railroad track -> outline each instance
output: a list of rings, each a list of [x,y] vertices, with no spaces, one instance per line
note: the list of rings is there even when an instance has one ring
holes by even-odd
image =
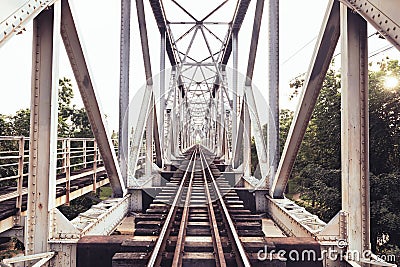
[[[135,241],[131,240],[122,244],[124,252],[116,253],[113,258],[113,266],[236,266],[256,266],[257,260],[256,252],[264,246],[264,238],[260,215],[255,215],[245,208],[235,191],[231,191],[227,181],[225,181],[211,159],[212,154],[198,146],[185,153],[185,158],[171,180],[156,197],[145,213],[135,218],[135,237],[141,237]],[[251,242],[243,242],[244,239]]]

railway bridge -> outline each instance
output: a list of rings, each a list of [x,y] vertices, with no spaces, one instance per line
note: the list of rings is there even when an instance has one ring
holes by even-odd
[[[396,48],[400,48],[400,2],[392,0],[326,0],[326,10],[292,124],[283,151],[279,152],[279,21],[291,18],[279,18],[279,0],[255,0],[252,9],[250,0],[215,1],[201,7],[205,12],[203,18],[193,15],[192,5],[179,0],[121,1],[120,68],[120,87],[109,90],[119,90],[119,141],[112,140],[101,107],[71,0],[23,0],[2,2],[0,7],[10,11],[0,22],[0,49],[29,24],[33,23],[31,109],[30,137],[0,137],[0,168],[15,167],[19,172],[0,179],[16,181],[17,186],[1,187],[0,192],[0,236],[13,236],[24,242],[25,255],[3,260],[3,266],[328,266],[394,266],[378,260],[370,251],[368,95],[368,66],[367,23],[373,27]],[[341,46],[342,111],[341,115],[342,209],[331,221],[325,222],[284,196],[293,165],[338,42]],[[57,138],[57,125],[59,50],[65,49],[93,131],[94,139]],[[95,205],[70,221],[56,208],[105,185],[112,186],[112,197]],[[246,72],[242,77],[238,72],[240,34],[243,22],[249,16],[252,22],[250,47],[246,62]],[[268,95],[265,104],[260,100],[252,81],[258,49],[268,49],[268,62],[263,68],[266,79],[259,89]],[[130,101],[131,85],[130,69],[132,52],[142,54],[145,84]],[[251,171],[251,138],[254,138],[258,160],[257,171]],[[149,34],[160,36],[160,51],[149,51]],[[160,58],[159,74],[155,76],[151,56]],[[140,38],[141,48],[131,51],[131,38]],[[155,19],[158,32],[148,32],[147,23]],[[263,16],[267,18],[267,31],[260,31]],[[131,25],[139,29],[140,36],[131,36]],[[268,35],[268,43],[260,45],[260,35]],[[349,252],[360,252],[360,257],[350,257]],[[121,225],[130,233],[121,234]],[[135,20],[131,19],[131,10],[135,11]]]

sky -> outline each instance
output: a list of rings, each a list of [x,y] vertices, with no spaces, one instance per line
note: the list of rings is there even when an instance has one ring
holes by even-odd
[[[94,83],[103,111],[107,116],[108,130],[118,130],[118,124],[119,54],[120,16],[120,1],[116,1],[111,5],[103,0],[70,0],[82,43],[86,51],[87,59]],[[307,71],[326,8],[328,0],[305,0],[301,1],[285,0],[280,0],[280,108],[296,109],[297,101],[288,101],[288,96],[290,92],[289,83],[294,77]],[[0,114],[12,114],[19,109],[30,107],[32,29],[30,25],[23,34],[17,35],[0,48]],[[134,1],[132,1],[130,94],[133,98],[137,90],[144,85],[145,80],[138,25]],[[268,1],[266,1],[258,48],[253,81],[262,94],[266,97],[268,41],[267,14]],[[248,12],[239,34],[239,72],[245,73],[247,65],[254,11],[256,1],[252,0]],[[149,35],[150,52],[153,74],[157,73],[159,69],[160,40],[157,27],[149,3],[145,0],[146,21]],[[60,77],[74,78],[62,44],[60,44],[60,65],[59,69]],[[370,55],[389,44],[376,36],[372,36],[369,40]],[[211,11],[215,6],[202,5],[192,0],[180,0],[187,8],[201,12],[207,8]],[[0,23],[4,20],[10,12],[8,4],[17,0],[1,0],[0,8]],[[392,49],[369,59],[376,61],[388,54],[392,58],[398,56],[398,50]],[[74,89],[75,95],[74,102],[77,106],[82,106],[79,93],[75,84]],[[229,20],[232,14],[227,14],[225,19]],[[374,29],[370,28],[368,33],[373,33]],[[22,4],[25,0],[18,0]],[[167,3],[171,0],[163,0]],[[231,59],[228,65],[232,64]]]

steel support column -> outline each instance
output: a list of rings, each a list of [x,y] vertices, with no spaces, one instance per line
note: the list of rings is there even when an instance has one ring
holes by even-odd
[[[238,132],[237,139],[235,140],[231,140],[236,143],[235,144],[237,149],[234,152],[232,160],[233,164],[232,163],[233,168],[238,168],[243,161],[243,153],[244,133],[245,133],[244,126],[244,122],[245,114],[244,116],[245,103],[246,102],[242,101],[241,106],[240,117],[238,123]]]
[[[126,189],[117,160],[114,148],[108,131],[105,124],[105,118],[98,101],[97,93],[92,82],[90,72],[86,62],[85,52],[82,48],[80,40],[71,9],[68,0],[62,0],[61,25],[61,34],[72,69],[87,113],[92,130],[97,142],[113,191],[114,196],[116,197],[125,195]]]
[[[128,169],[128,160],[127,156],[129,152],[129,142],[128,131],[129,114],[128,110],[129,104],[129,76],[130,54],[130,29],[131,7],[131,0],[121,0],[121,21],[120,44],[120,78],[119,101],[119,117],[118,148],[118,159],[121,170],[121,175],[126,185],[127,183]]]
[[[154,128],[153,130],[154,124],[154,105],[152,105],[154,102],[154,95],[152,95],[150,108],[147,115],[146,132],[146,136],[145,134],[146,140],[146,152],[145,173],[145,177],[151,177],[152,175],[153,163],[153,134]]]
[[[49,236],[49,211],[55,207],[56,193],[57,138],[58,108],[58,78],[59,37],[60,25],[60,2],[56,2],[51,9],[43,11],[34,19],[33,29],[32,86],[31,93],[31,109],[29,167],[28,192],[27,223],[25,235],[25,247],[27,255],[47,252],[49,248],[48,242]]]
[[[224,114],[225,116],[224,107],[224,98],[223,91],[224,87],[219,88],[220,92],[219,98],[220,96],[219,103],[219,121],[218,125],[219,129],[218,134],[218,138],[219,156],[221,156],[222,157],[224,153],[224,145],[223,143],[224,139],[223,137],[225,125],[224,124],[225,119]]]
[[[155,162],[157,166],[161,168],[163,164],[162,161],[162,157],[163,149],[161,145],[160,139],[160,135],[158,126],[157,113],[156,104],[154,100],[153,103],[153,138],[155,150]]]
[[[237,132],[238,130],[238,109],[237,105],[238,91],[238,31],[234,30],[232,36],[232,42],[233,64],[233,73],[232,78],[233,76],[232,85],[232,102],[233,100],[232,107],[232,130],[231,128],[232,134],[232,155],[234,155],[236,150],[236,142],[238,134]]]
[[[300,102],[294,116],[285,144],[275,177],[269,193],[275,198],[282,198],[292,169],[303,138],[304,136],[320,91],[322,87],[323,81],[327,72],[340,35],[340,9],[339,2],[335,0],[330,0],[327,9],[322,25],[312,60],[304,84],[304,88],[300,97]]]
[[[171,162],[172,150],[173,144],[172,146],[173,132],[173,126],[171,122],[171,111],[166,113],[168,124],[168,132],[167,141],[165,154],[166,156],[165,158],[168,163]],[[162,144],[165,145],[165,143]]]
[[[160,113],[159,111],[160,117],[160,128],[159,126],[160,132],[160,143],[164,145],[164,120],[166,103],[165,94],[165,64],[166,42],[166,34],[165,29],[161,32],[160,37]]]
[[[244,103],[243,108],[244,106],[243,114],[244,112],[244,119],[243,123],[244,127],[243,134],[243,166],[244,176],[246,177],[250,177],[251,175],[251,121],[249,108],[247,103],[247,99],[245,96],[243,101]]]
[[[348,219],[347,231],[348,237],[348,249],[361,252],[370,249],[369,176],[369,143],[368,108],[368,75],[367,22],[342,4],[341,11],[342,69],[342,117],[341,153],[342,161],[342,209],[348,213]]]
[[[138,21],[141,40],[142,49],[144,65],[145,70],[146,82],[147,85],[153,85],[152,76],[151,62],[150,57],[148,41],[148,37],[146,23],[145,12],[144,7],[143,0],[136,0],[136,5]],[[150,87],[146,89],[149,89],[153,87]]]
[[[269,58],[268,71],[269,75],[268,98],[269,109],[268,113],[267,134],[267,155],[269,167],[269,174],[268,176],[269,180],[265,183],[270,189],[272,186],[273,181],[278,166],[279,158],[279,0],[269,0]]]

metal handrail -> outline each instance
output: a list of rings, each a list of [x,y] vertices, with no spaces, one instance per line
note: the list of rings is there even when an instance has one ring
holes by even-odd
[[[3,171],[0,175],[0,203],[6,200],[9,200],[11,195],[15,198],[15,206],[18,210],[16,217],[20,216],[22,207],[22,196],[27,194],[27,190],[23,186],[27,181],[29,174],[29,138],[21,136],[0,136],[0,152],[0,167]],[[96,175],[100,172],[104,172],[104,167],[100,167],[102,163],[102,159],[98,150],[95,138],[58,138],[57,143],[57,161],[56,170],[58,175],[64,174],[65,178],[57,179],[57,185],[65,182],[66,194],[66,202],[69,203],[70,186],[70,182],[83,176],[79,174],[72,175],[71,171],[85,170],[85,174],[93,175],[93,190],[96,190]],[[1,186],[7,186],[8,190],[14,186],[16,190],[9,192],[2,192]]]

